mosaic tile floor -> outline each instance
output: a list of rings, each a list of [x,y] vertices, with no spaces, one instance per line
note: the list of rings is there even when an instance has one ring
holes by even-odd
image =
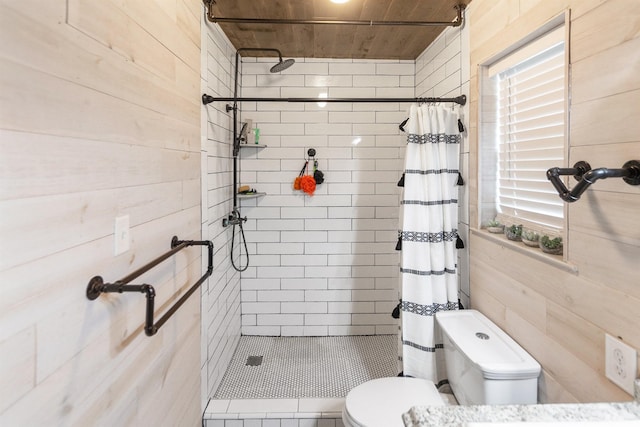
[[[397,337],[393,335],[374,336],[306,337],[269,337],[243,336],[219,387],[213,399],[316,398],[345,397],[351,388],[372,379],[397,375]],[[261,365],[251,366],[259,361],[252,356],[262,356]],[[246,363],[251,356],[250,365]]]

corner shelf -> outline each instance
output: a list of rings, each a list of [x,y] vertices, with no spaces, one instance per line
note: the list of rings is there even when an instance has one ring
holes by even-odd
[[[239,194],[237,195],[238,199],[242,200],[243,199],[253,199],[261,197],[266,195],[266,193],[264,192],[255,192],[257,193],[243,194]]]
[[[268,145],[260,144],[240,144],[238,145],[242,148],[248,147],[255,148],[266,148],[267,146]]]

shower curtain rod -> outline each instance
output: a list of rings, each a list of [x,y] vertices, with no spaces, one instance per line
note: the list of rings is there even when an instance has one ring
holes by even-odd
[[[454,21],[384,21],[362,20],[324,20],[282,19],[260,18],[231,18],[217,17],[213,15],[212,6],[217,2],[214,0],[202,0],[207,8],[206,16],[208,20],[214,23],[237,23],[260,24],[290,24],[323,25],[348,25],[371,26],[448,26],[457,27],[462,25],[463,21],[463,12],[466,6],[465,4],[456,5],[457,17]]]
[[[466,95],[462,95],[452,98],[416,97],[418,98],[278,98],[240,97],[236,98],[232,97],[214,97],[203,93],[201,102],[205,105],[215,101],[264,102],[322,102],[351,103],[386,103],[397,102],[401,103],[412,102],[425,103],[448,102],[453,102],[462,105],[466,105]],[[231,111],[234,107],[227,105],[227,111]]]

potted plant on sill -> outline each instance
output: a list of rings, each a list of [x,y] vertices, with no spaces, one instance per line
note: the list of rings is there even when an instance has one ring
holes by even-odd
[[[557,237],[553,238],[547,235],[543,235],[539,240],[539,245],[542,251],[546,253],[557,255],[562,254],[563,250],[563,245],[561,237]]]
[[[495,219],[490,221],[487,224],[487,230],[491,233],[503,233],[504,231],[504,225],[499,222],[499,221]]]
[[[509,227],[505,228],[505,234],[508,239],[514,241],[521,241],[522,232],[523,226],[521,225],[512,225]]]
[[[532,230],[525,229],[522,233],[521,238],[522,238],[522,242],[527,246],[534,247],[538,247],[539,245],[539,237],[540,237],[538,233]]]

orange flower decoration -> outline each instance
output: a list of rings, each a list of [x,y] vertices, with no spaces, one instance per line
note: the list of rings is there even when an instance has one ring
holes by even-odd
[[[315,179],[311,176],[310,175],[306,175],[302,177],[301,176],[300,185],[301,189],[306,193],[312,196],[316,188],[316,183]]]

